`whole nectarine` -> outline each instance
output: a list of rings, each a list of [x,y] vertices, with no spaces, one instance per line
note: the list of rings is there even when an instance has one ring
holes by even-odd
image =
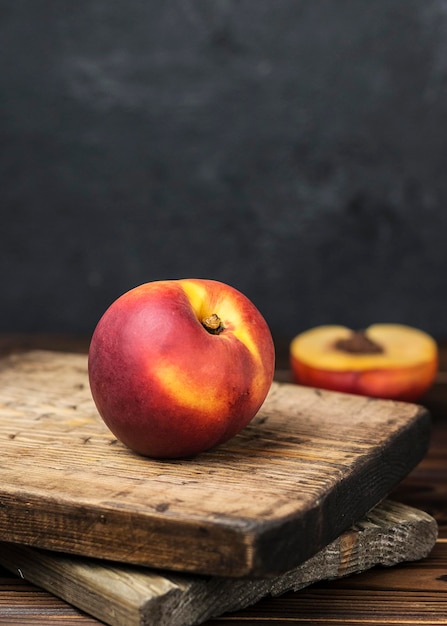
[[[262,404],[270,388],[274,371],[274,347],[269,327],[260,312],[246,296],[229,285],[214,280],[186,279],[149,282],[132,289],[115,300],[100,319],[91,339],[88,364],[91,392],[98,410],[104,421],[119,440],[138,453],[157,458],[173,458],[191,456],[222,443],[233,437],[250,422]]]
[[[437,345],[433,338],[423,331],[408,326],[397,324],[375,324],[363,331],[353,331],[343,326],[320,326],[301,333],[292,340],[290,347],[290,363],[295,382],[305,385],[339,391],[384,398],[408,401],[416,401],[431,387],[437,373],[438,361]]]

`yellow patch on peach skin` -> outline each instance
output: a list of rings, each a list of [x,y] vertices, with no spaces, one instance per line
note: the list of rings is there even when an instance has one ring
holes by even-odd
[[[183,279],[178,281],[190,303],[198,319],[200,320],[211,314],[205,304],[207,297],[207,292],[204,286],[193,280]]]
[[[210,409],[217,415],[227,410],[228,404],[228,400],[223,393],[205,394],[202,388],[197,389],[197,382],[182,369],[174,364],[165,363],[159,365],[155,371],[151,372],[151,376],[155,378],[160,387],[168,397],[174,399],[177,405],[196,412],[211,413]]]

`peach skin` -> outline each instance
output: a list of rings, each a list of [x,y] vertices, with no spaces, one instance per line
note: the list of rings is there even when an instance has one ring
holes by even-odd
[[[130,290],[115,301],[102,316],[93,334],[89,351],[89,377],[92,396],[104,421],[119,440],[138,453],[156,458],[172,458],[192,456],[226,441],[234,436],[251,421],[264,401],[272,383],[275,359],[273,342],[268,325],[259,311],[245,295],[225,283],[202,279],[182,279],[150,282]]]

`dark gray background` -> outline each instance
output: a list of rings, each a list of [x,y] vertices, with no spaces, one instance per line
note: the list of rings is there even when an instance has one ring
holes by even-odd
[[[416,325],[439,337],[447,337],[447,2],[442,0],[43,0],[0,1],[0,66],[1,286],[0,331],[60,331],[91,332],[103,310],[121,293],[142,282],[161,278],[208,277],[229,282],[246,293],[262,311],[276,336],[288,336],[319,323],[340,323],[358,327],[382,320]]]

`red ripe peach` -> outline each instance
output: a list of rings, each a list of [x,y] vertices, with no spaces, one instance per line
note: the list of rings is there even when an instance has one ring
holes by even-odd
[[[92,396],[104,421],[119,440],[138,453],[156,458],[173,458],[194,455],[224,442],[233,437],[251,421],[263,402],[270,388],[274,371],[274,346],[268,325],[254,304],[240,292],[226,284],[214,280],[187,279],[151,282],[132,289],[117,299],[102,316],[93,334],[89,351],[89,377]]]

